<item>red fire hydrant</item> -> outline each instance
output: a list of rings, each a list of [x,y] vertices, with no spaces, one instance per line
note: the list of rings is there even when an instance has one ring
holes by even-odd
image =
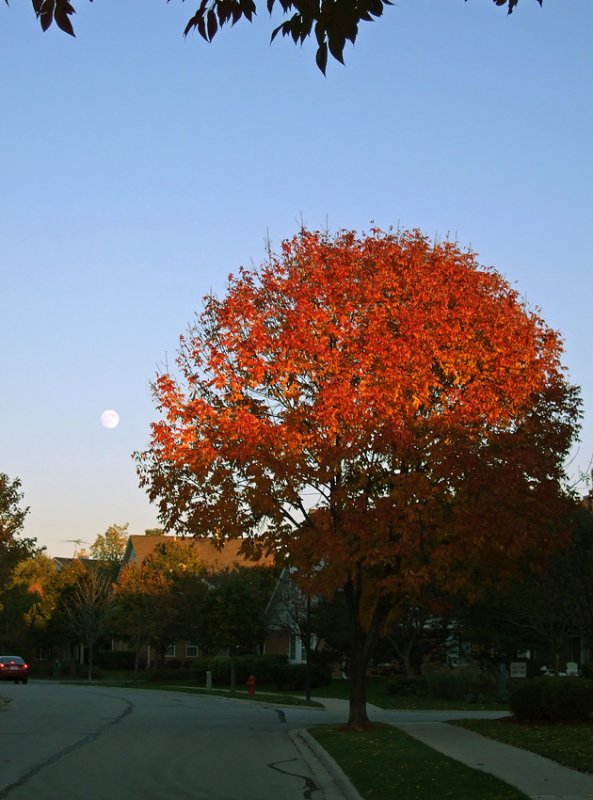
[[[251,696],[255,695],[256,681],[255,675],[253,673],[249,675],[246,684],[248,690],[248,694]]]

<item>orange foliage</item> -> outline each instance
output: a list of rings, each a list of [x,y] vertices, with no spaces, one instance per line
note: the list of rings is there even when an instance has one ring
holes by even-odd
[[[302,230],[259,270],[242,270],[230,280],[224,299],[206,298],[205,309],[179,350],[179,375],[159,374],[153,389],[162,420],[153,425],[150,450],[137,456],[140,476],[168,528],[227,538],[251,535],[251,544],[297,566],[305,589],[330,591],[347,584],[361,587],[364,575],[373,577],[365,592],[394,597],[403,591],[414,592],[428,581],[447,580],[452,586],[484,580],[489,573],[505,570],[530,547],[547,547],[555,535],[550,524],[561,498],[562,464],[578,426],[579,395],[564,379],[559,336],[521,302],[515,290],[494,270],[480,267],[474,255],[449,242],[433,244],[417,231],[393,234],[375,230],[363,237],[346,230],[333,237]],[[375,608],[360,588],[358,605]]]

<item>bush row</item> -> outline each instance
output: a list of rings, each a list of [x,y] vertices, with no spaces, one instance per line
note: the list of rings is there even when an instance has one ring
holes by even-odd
[[[426,697],[447,700],[463,700],[467,702],[480,702],[497,694],[497,680],[494,674],[482,670],[471,668],[456,668],[431,671],[425,675],[411,677],[399,676],[388,681],[386,685],[386,691],[397,696]]]
[[[288,664],[286,656],[267,656],[245,655],[234,658],[236,682],[240,685],[245,683],[250,674],[254,674],[258,685],[269,685],[281,690],[299,690],[304,689],[306,680],[306,666],[302,664]],[[231,659],[227,657],[217,657],[210,659],[200,659],[193,662],[192,669],[197,682],[204,684],[206,680],[206,672],[211,671],[213,686],[228,686],[230,682],[231,670]],[[311,688],[329,685],[331,678],[331,672],[328,667],[316,664],[311,664]]]
[[[234,657],[235,673],[237,684],[245,683],[250,674],[255,674],[258,683],[272,683],[274,671],[279,665],[285,664],[287,660],[285,656],[271,656],[243,655]],[[201,684],[205,683],[207,671],[211,673],[213,685],[218,686],[228,686],[230,682],[231,670],[231,661],[230,657],[217,656],[209,659],[196,659],[192,664],[192,668],[196,681]]]
[[[306,664],[282,664],[275,672],[273,684],[278,690],[286,690],[301,691],[306,688]],[[313,689],[328,686],[331,681],[331,669],[325,665],[314,663],[310,665],[310,688]]]
[[[272,655],[265,656],[251,655],[242,655],[234,658],[236,682],[238,686],[245,683],[250,674],[255,674],[258,685],[268,685],[280,690],[304,690],[306,683],[306,666],[302,664],[288,664],[286,656]],[[189,683],[204,686],[206,682],[206,673],[211,672],[213,686],[226,687],[230,686],[231,670],[231,659],[227,657],[214,657],[190,660],[167,659],[165,666],[143,671],[143,677],[156,682],[171,680],[185,680]],[[96,666],[106,669],[133,670],[135,655],[133,651],[102,651],[97,655]],[[316,663],[311,665],[311,689],[328,685],[331,679],[331,671],[328,666]]]
[[[549,721],[553,722],[589,720],[593,713],[593,685],[590,680],[571,678],[540,677],[517,686],[512,689],[510,697],[510,706],[514,715],[521,721]]]
[[[98,666],[107,669],[126,670],[130,670],[134,669],[135,661],[135,652],[128,650],[122,651],[102,650],[96,653],[95,661]]]

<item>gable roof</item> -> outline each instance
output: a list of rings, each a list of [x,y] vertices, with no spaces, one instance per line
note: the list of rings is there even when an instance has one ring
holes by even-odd
[[[64,557],[58,556],[53,556],[52,558],[58,572],[60,572],[65,568],[70,566],[75,563],[79,563],[87,569],[97,568],[101,568],[101,562],[95,559],[86,556]]]
[[[121,566],[131,563],[141,564],[155,549],[158,545],[174,541],[195,551],[199,559],[204,565],[208,571],[221,572],[239,567],[268,566],[273,565],[273,559],[264,557],[257,561],[250,560],[239,552],[242,545],[242,540],[231,540],[225,543],[221,550],[217,547],[213,539],[199,539],[187,537],[178,537],[167,535],[130,535],[128,541]]]

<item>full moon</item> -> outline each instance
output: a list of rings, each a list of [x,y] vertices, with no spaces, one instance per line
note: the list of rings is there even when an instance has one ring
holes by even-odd
[[[101,420],[101,424],[106,428],[111,429],[116,428],[120,421],[119,414],[115,411],[111,409],[106,409],[108,410],[103,411],[100,418]]]

